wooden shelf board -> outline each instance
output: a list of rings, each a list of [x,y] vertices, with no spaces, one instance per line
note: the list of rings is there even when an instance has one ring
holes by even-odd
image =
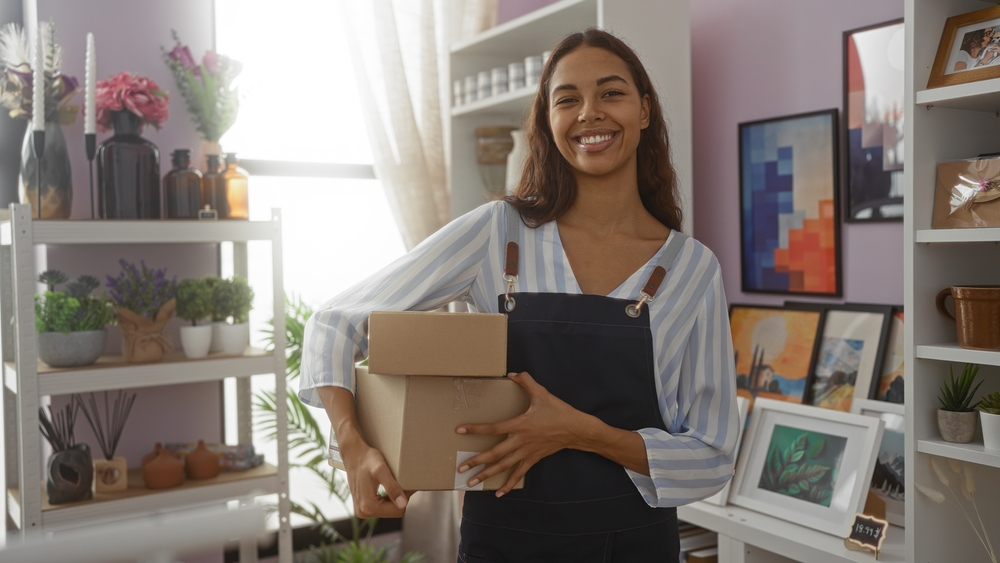
[[[918,243],[955,243],[978,242],[1000,242],[1000,228],[994,228],[989,228],[942,229],[925,229],[917,230],[915,234],[915,241]]]
[[[929,345],[917,345],[916,350],[916,357],[922,359],[958,362],[1000,366],[1000,351],[973,350],[959,347],[955,342]]]
[[[540,55],[544,50],[553,47],[552,38],[586,27],[597,25],[597,0],[562,0],[540,8],[522,16],[494,27],[466,40],[453,44],[451,48],[451,54],[464,56],[518,54],[527,49]]]
[[[917,440],[917,451],[923,453],[954,459],[996,468],[1000,468],[1000,451],[987,450],[982,443],[974,443],[962,444],[947,442],[939,438]]]
[[[227,356],[221,353],[214,353],[205,358],[188,360],[180,350],[166,353],[163,361],[145,364],[128,364],[121,355],[103,355],[93,365],[74,368],[52,368],[39,360],[37,366],[39,395],[65,394],[112,389],[145,387],[221,380],[228,376],[247,376],[274,372],[276,365],[273,352],[249,347],[243,356]],[[17,379],[16,368],[13,362],[4,362],[4,377],[7,387],[13,391],[17,391]]]
[[[166,510],[227,501],[250,495],[272,494],[278,492],[278,472],[276,467],[267,463],[249,470],[222,472],[217,477],[203,480],[186,480],[179,486],[167,489],[145,489],[141,469],[130,469],[128,473],[129,489],[120,492],[94,495],[92,499],[72,503],[56,505],[49,504],[42,482],[42,526],[47,530],[79,524],[122,519]],[[17,488],[8,489],[8,512],[20,510],[17,501],[19,494]]]

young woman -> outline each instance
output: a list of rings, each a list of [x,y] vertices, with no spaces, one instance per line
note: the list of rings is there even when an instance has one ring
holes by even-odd
[[[712,252],[680,231],[681,215],[663,115],[651,81],[634,52],[615,36],[593,29],[567,37],[554,49],[546,65],[527,126],[529,157],[515,195],[484,205],[448,225],[396,262],[325,305],[307,323],[300,397],[306,403],[327,408],[345,465],[358,516],[401,516],[409,496],[395,482],[380,453],[367,445],[358,433],[353,396],[353,363],[367,355],[366,320],[372,310],[431,310],[452,301],[466,301],[479,311],[508,314],[508,376],[527,390],[531,405],[525,414],[497,424],[460,426],[455,432],[507,435],[501,444],[458,467],[472,487],[492,475],[516,466],[511,478],[496,492],[466,492],[458,560],[466,563],[512,561],[677,561],[679,547],[675,507],[715,494],[731,476],[738,427],[732,345],[720,269]],[[507,254],[508,242],[516,243],[519,255]],[[524,489],[512,487],[524,475]],[[381,484],[388,496],[375,494]],[[474,475],[469,467],[486,466]]]

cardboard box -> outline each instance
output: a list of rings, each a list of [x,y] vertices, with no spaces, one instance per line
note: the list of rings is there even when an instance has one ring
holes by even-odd
[[[506,373],[507,335],[506,316],[500,314],[418,312],[401,312],[384,311],[371,313],[369,320],[369,368],[372,373],[391,375],[425,375],[471,377],[503,377]]]
[[[357,394],[356,405],[361,433],[367,443],[381,452],[397,481],[406,490],[444,490],[467,489],[466,482],[479,471],[475,468],[460,475],[456,470],[461,462],[500,443],[506,436],[458,435],[454,429],[461,424],[499,422],[520,415],[528,409],[528,394],[518,385],[506,378],[506,316],[499,314],[404,312],[375,312],[369,318],[369,365],[356,367]],[[508,480],[510,470],[477,485],[476,490],[496,490]],[[339,454],[331,439],[330,462],[339,468]]]

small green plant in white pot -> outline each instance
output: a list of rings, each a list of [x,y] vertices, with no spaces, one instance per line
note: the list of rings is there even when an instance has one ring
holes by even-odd
[[[989,450],[1000,451],[1000,392],[993,392],[982,399],[979,404],[980,418],[983,431],[984,447]]]
[[[942,437],[945,441],[957,443],[968,443],[972,440],[976,425],[976,408],[978,404],[971,402],[982,382],[974,383],[980,367],[975,364],[966,364],[960,376],[956,378],[951,365],[949,365],[949,378],[943,381],[940,389],[939,400],[941,407],[938,411],[938,427]]]
[[[205,278],[201,279],[184,279],[177,286],[177,316],[191,323],[180,328],[180,336],[183,350],[187,358],[195,359],[204,357],[208,354],[212,338],[212,325],[208,323],[200,324],[197,322],[207,320],[212,314],[212,289]]]
[[[213,322],[213,341],[217,340],[226,355],[242,355],[249,344],[249,327],[248,318],[252,305],[254,294],[246,279],[235,275],[232,279],[219,281],[213,284],[213,321],[220,318],[225,322]]]
[[[59,270],[47,270],[38,276],[38,282],[46,284],[47,290],[41,295],[35,295],[35,316],[38,335],[38,350],[40,359],[51,367],[74,367],[94,364],[104,350],[107,336],[105,326],[115,323],[115,308],[106,296],[95,296],[90,294],[100,283],[94,276],[82,275],[66,283],[66,292],[56,291],[56,286],[67,282],[67,276]]]

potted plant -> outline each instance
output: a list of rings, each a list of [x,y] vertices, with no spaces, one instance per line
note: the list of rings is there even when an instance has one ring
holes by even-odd
[[[140,267],[121,258],[120,263],[122,270],[117,277],[107,276],[107,282],[112,302],[117,306],[118,322],[123,334],[122,352],[126,362],[149,362],[162,360],[164,352],[173,346],[170,341],[163,333],[165,326],[174,315],[176,306],[176,281],[166,279],[165,269],[154,270],[149,268],[142,261]]]
[[[938,426],[942,437],[945,441],[959,443],[967,443],[971,441],[975,430],[977,404],[971,402],[982,382],[973,385],[980,366],[973,364],[966,364],[960,376],[956,379],[951,365],[949,365],[949,379],[943,381],[940,389],[939,396],[941,407],[938,411]]]
[[[197,325],[198,321],[208,318],[212,315],[212,289],[205,279],[184,279],[177,285],[177,316],[190,322],[190,326],[181,326],[180,333],[182,347],[187,358],[202,358],[208,354],[212,338],[212,324]]]
[[[104,350],[107,335],[105,327],[115,321],[114,307],[106,296],[92,296],[91,292],[100,284],[93,276],[82,275],[66,284],[66,292],[56,292],[56,286],[66,282],[67,278],[63,272],[56,270],[48,270],[39,275],[38,281],[47,285],[47,290],[41,295],[35,295],[35,307],[36,329],[38,333],[38,350],[40,359],[51,367],[73,367],[94,364]]]
[[[993,392],[982,399],[979,404],[980,418],[982,424],[984,444],[985,448],[992,450],[1000,451],[1000,392]]]
[[[123,390],[119,390],[113,401],[109,399],[108,391],[104,392],[104,407],[100,407],[94,393],[89,393],[89,401],[84,401],[81,395],[72,395],[73,404],[83,412],[99,444],[103,458],[93,458],[93,493],[106,493],[126,490],[128,485],[127,462],[125,457],[115,455],[124,427],[137,394],[126,395]],[[102,424],[102,410],[104,414]]]
[[[246,279],[235,275],[232,279],[216,281],[213,286],[213,319],[220,319],[224,322],[217,322],[212,325],[218,336],[218,341],[224,353],[228,355],[242,355],[249,342],[249,331],[248,314],[251,309],[254,294]]]

